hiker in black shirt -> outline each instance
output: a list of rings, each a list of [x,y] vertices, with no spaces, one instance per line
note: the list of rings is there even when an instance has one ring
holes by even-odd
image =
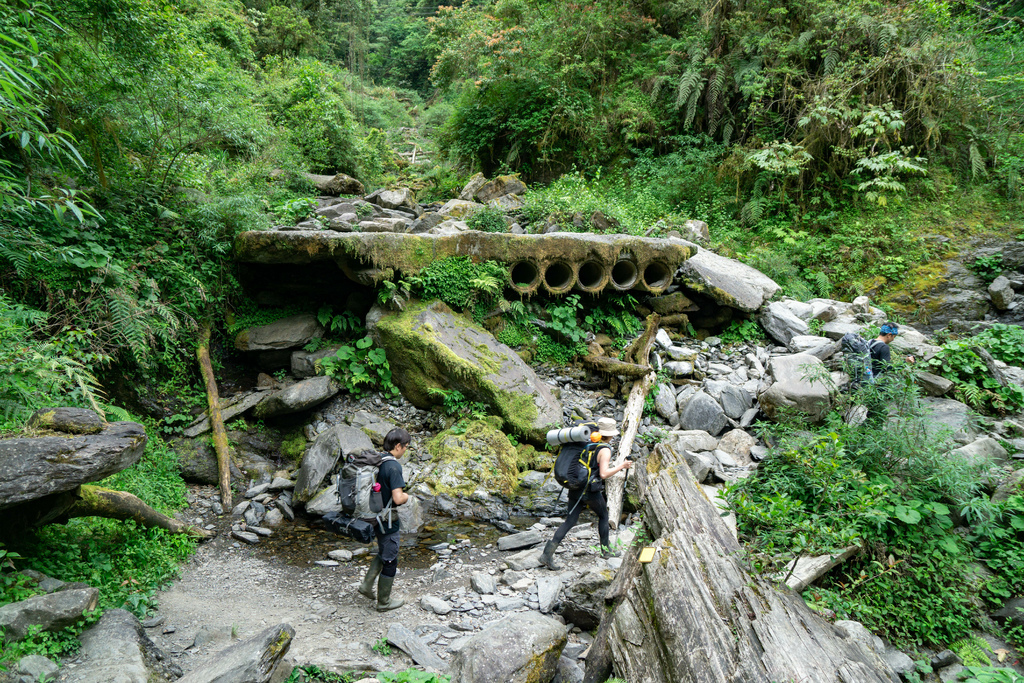
[[[359,588],[359,593],[371,599],[376,599],[376,610],[382,612],[398,608],[404,604],[404,600],[390,596],[397,570],[400,534],[398,512],[393,510],[382,517],[382,523],[374,526],[378,545],[378,553],[374,558]],[[409,495],[403,491],[405,485],[402,467],[398,461],[405,453],[411,440],[409,433],[405,429],[397,428],[392,430],[384,438],[383,449],[396,459],[382,462],[378,471],[377,480],[384,500],[396,507],[408,502]],[[377,584],[376,595],[373,588],[376,580]]]
[[[541,564],[551,570],[558,570],[563,568],[554,561],[555,550],[568,532],[578,521],[584,500],[598,518],[598,526],[602,557],[612,557],[620,555],[610,547],[609,535],[610,531],[607,504],[604,494],[604,479],[632,466],[632,462],[628,459],[615,468],[610,466],[612,452],[610,446],[601,446],[597,451],[598,476],[589,481],[587,485],[577,490],[570,490],[569,499],[569,512],[565,520],[557,529],[552,540],[547,543],[540,558]],[[611,438],[619,434],[615,421],[605,417],[597,421],[602,444],[610,444]]]
[[[891,322],[886,322],[881,327],[878,337],[869,343],[869,347],[873,375],[876,379],[892,368],[890,343],[897,337],[899,331],[898,326]],[[914,360],[913,356],[908,356],[907,361],[912,363]]]

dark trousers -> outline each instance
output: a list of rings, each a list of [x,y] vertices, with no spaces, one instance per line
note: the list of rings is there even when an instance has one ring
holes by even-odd
[[[601,546],[609,546],[609,521],[607,505],[603,489],[591,490],[586,486],[584,489],[569,492],[569,513],[563,523],[558,527],[552,541],[557,544],[561,542],[570,529],[577,524],[584,502],[598,516],[598,527]]]
[[[382,575],[388,577],[394,577],[397,572],[399,547],[400,545],[400,532],[396,531],[386,534],[381,533],[379,526],[375,526],[378,549],[379,556],[383,563]]]

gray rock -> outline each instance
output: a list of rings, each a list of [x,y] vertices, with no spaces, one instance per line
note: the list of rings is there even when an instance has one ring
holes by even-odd
[[[274,508],[275,509],[268,510],[263,520],[264,524],[270,527],[275,527],[284,522],[284,514],[280,509]]]
[[[704,482],[709,474],[714,468],[716,463],[712,456],[706,451],[695,452],[687,450],[681,452],[692,472],[697,482]]]
[[[997,440],[990,437],[982,437],[966,445],[951,451],[949,456],[956,456],[968,464],[975,466],[983,466],[1002,465],[1006,463],[1008,459],[1006,450],[1001,446]]]
[[[302,380],[281,390],[275,392],[259,403],[253,410],[254,417],[260,419],[299,412],[319,404],[337,394],[342,386],[332,378],[319,376]]]
[[[475,213],[485,208],[484,204],[456,199],[452,199],[445,203],[437,212],[442,216],[463,220],[470,217]]]
[[[68,407],[58,407],[56,408],[45,408],[37,411],[28,419],[28,427],[32,429],[46,429],[73,434],[97,434],[103,430],[103,421],[97,412],[88,409]]]
[[[944,396],[953,390],[954,384],[952,381],[938,375],[922,371],[916,374],[917,383],[927,395],[935,397]]]
[[[325,486],[310,500],[306,502],[305,507],[307,514],[317,516],[321,516],[335,512],[341,512],[343,509],[339,498],[337,495],[337,475],[334,475],[329,484]]]
[[[751,408],[753,400],[749,393],[741,387],[731,384],[727,384],[723,389],[719,400],[726,415],[735,420],[741,418],[746,411]]]
[[[716,435],[727,425],[727,419],[722,407],[719,403],[702,391],[698,391],[680,412],[679,425],[684,430],[697,430],[704,431],[712,435]]]
[[[895,672],[905,679],[909,673],[916,672],[916,664],[912,658],[900,650],[893,648],[887,648],[884,652],[880,653],[880,658]]]
[[[452,679],[458,683],[525,683],[537,681],[550,681],[555,674],[560,654],[567,640],[566,626],[554,619],[535,612],[525,612],[507,617],[493,624],[470,638],[454,656],[451,667]]]
[[[693,451],[712,451],[718,447],[719,440],[707,432],[700,430],[675,430],[669,433],[668,441],[676,451],[688,450]]]
[[[599,625],[601,617],[605,610],[604,596],[607,589],[614,577],[614,572],[608,569],[595,569],[590,570],[574,581],[564,586],[562,603],[560,613],[566,620],[585,630],[590,630],[595,628]]]
[[[338,345],[332,345],[313,352],[308,352],[304,350],[297,350],[292,352],[290,366],[292,375],[297,378],[305,378],[317,376],[316,363],[327,357],[335,355],[340,346]]]
[[[787,346],[788,350],[793,353],[807,353],[816,357],[822,360],[826,360],[835,354],[840,348],[839,342],[823,337],[808,335],[799,335],[791,338]]]
[[[862,334],[866,325],[848,320],[837,320],[826,323],[821,327],[821,333],[830,339],[839,340],[847,333]]]
[[[226,644],[232,640],[232,626],[228,625],[222,626],[202,626],[197,632],[193,640],[192,647],[200,649],[215,645]]]
[[[923,425],[927,433],[926,438],[937,440],[941,438],[950,438],[957,443],[966,444],[974,440],[975,429],[972,425],[975,414],[968,406],[956,400],[939,398],[923,398],[922,403],[928,416]]]
[[[60,680],[72,680],[76,683],[146,683],[157,680],[173,680],[181,676],[181,671],[146,635],[141,625],[134,615],[122,609],[106,610],[97,623],[88,629],[80,637],[81,645],[78,662],[72,674]]]
[[[281,319],[267,325],[250,328],[239,333],[235,339],[235,347],[241,351],[264,351],[296,348],[303,346],[314,338],[323,337],[324,330],[313,314],[305,313]]]
[[[84,612],[97,608],[98,590],[92,587],[59,591],[49,594],[35,596],[0,607],[0,627],[4,632],[4,642],[21,641],[27,634],[30,626],[38,625],[45,631],[53,631],[62,629],[73,624],[81,618]]]
[[[422,528],[424,524],[424,507],[418,495],[410,495],[408,501],[397,508],[397,514],[400,522],[400,526],[404,533],[411,534],[417,534]]]
[[[776,416],[781,408],[790,408],[806,415],[813,420],[820,420],[826,414],[830,398],[829,386],[820,377],[824,372],[822,363],[818,358],[805,354],[788,355],[772,357],[769,363],[769,370],[775,381],[768,390],[759,395],[760,408],[770,417]]]
[[[659,384],[656,389],[655,398],[655,408],[657,413],[666,420],[676,413],[676,394],[674,390],[670,385],[664,384]]]
[[[509,175],[499,176],[484,184],[476,191],[475,196],[476,200],[485,203],[506,195],[520,195],[526,192],[527,188],[525,184],[515,176]]]
[[[253,533],[247,531],[233,530],[231,532],[231,536],[246,543],[253,544],[259,543],[259,536]]]
[[[1009,308],[1015,297],[1015,293],[1009,280],[1001,274],[988,287],[988,293],[993,305],[997,310],[1004,311]]]
[[[517,571],[521,571],[535,568],[540,566],[539,558],[541,553],[541,549],[533,549],[520,552],[505,559],[506,564],[508,564],[509,568]]]
[[[684,238],[702,244],[707,244],[710,238],[708,224],[700,220],[691,219],[684,222],[683,227]]]
[[[929,358],[939,351],[940,347],[929,342],[925,335],[908,326],[901,326],[898,335],[890,345],[893,357],[904,356],[913,356],[917,359]]]
[[[698,249],[697,253],[681,265],[677,276],[685,286],[694,291],[709,297],[719,304],[747,312],[754,312],[779,291],[779,285],[759,271],[738,261],[717,255],[705,249]]]
[[[414,234],[420,234],[428,232],[433,228],[444,222],[445,218],[442,214],[435,212],[424,212],[417,220],[413,222],[408,231]]]
[[[321,484],[329,472],[334,469],[340,456],[365,450],[373,450],[373,444],[369,437],[359,429],[344,424],[335,426],[320,434],[306,452],[296,476],[293,498],[294,502],[305,502],[311,499],[313,495],[320,491]]]
[[[557,576],[542,576],[537,579],[538,602],[540,612],[547,614],[551,612],[554,607],[561,589],[562,583],[561,579]]]
[[[328,553],[328,557],[333,560],[340,562],[347,562],[353,560],[353,555],[351,551],[344,549],[336,549]]]
[[[798,317],[782,302],[772,302],[762,309],[758,317],[760,324],[771,337],[783,345],[788,345],[794,337],[808,335],[808,324]]]
[[[494,607],[499,611],[513,611],[525,606],[526,602],[521,597],[515,597],[495,596]]]
[[[44,656],[38,655],[28,655],[18,660],[17,669],[19,674],[29,676],[32,681],[52,681],[53,678],[60,669],[59,665]]]
[[[204,661],[183,677],[177,683],[267,683],[289,648],[295,632],[291,625],[281,624],[269,628],[246,640],[232,645],[228,647]]]
[[[138,461],[144,450],[147,439],[143,426],[133,422],[108,423],[100,433],[74,436],[52,436],[0,439],[0,510],[56,493],[70,491],[83,484],[103,479],[124,469]]]
[[[452,608],[445,600],[433,595],[425,595],[420,598],[420,607],[425,611],[431,612],[435,614],[443,616],[451,612]]]
[[[532,547],[545,540],[546,536],[538,531],[525,531],[513,535],[499,538],[497,542],[498,550],[505,551],[515,550]]]
[[[243,513],[243,518],[248,526],[259,526],[262,522],[266,514],[266,509],[264,505],[255,501],[251,501],[250,505]]]
[[[694,366],[692,362],[688,361],[672,361],[665,363],[665,368],[672,377],[685,377],[693,375],[694,371]]]
[[[660,315],[664,316],[695,311],[700,310],[698,306],[681,292],[678,291],[673,293],[649,298],[648,303],[653,310]]]
[[[471,577],[471,585],[474,591],[482,595],[489,595],[494,593],[496,589],[496,580],[494,576],[484,572],[474,572]]]
[[[390,644],[398,648],[410,656],[417,665],[440,672],[445,672],[448,668],[447,663],[434,654],[424,642],[406,627],[398,623],[392,623],[388,626],[387,639]]]
[[[550,683],[583,683],[584,677],[584,672],[574,660],[575,659],[563,655],[559,659],[555,676]]]
[[[399,188],[394,190],[389,190],[385,189],[379,190],[365,197],[366,201],[376,204],[381,207],[387,209],[392,209],[405,208],[417,212],[418,206],[416,202],[415,195],[411,189],[407,188]]]
[[[320,175],[308,173],[302,173],[304,177],[314,184],[318,191],[325,195],[333,196],[344,195],[360,195],[364,193],[364,189],[362,183],[356,179],[343,173],[338,173],[332,176],[328,175]]]
[[[488,182],[483,173],[477,173],[471,177],[460,193],[458,199],[465,201],[472,201],[474,198],[478,190]]]

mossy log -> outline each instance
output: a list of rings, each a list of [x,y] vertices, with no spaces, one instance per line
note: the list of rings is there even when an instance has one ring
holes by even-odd
[[[130,519],[147,528],[157,527],[176,534],[185,534],[198,539],[210,538],[210,533],[202,529],[178,521],[153,509],[136,496],[128,492],[112,490],[84,484],[80,488],[76,501],[63,513],[66,518],[96,516],[124,520]]]
[[[230,485],[230,455],[226,431],[221,414],[219,394],[209,354],[209,345],[211,332],[209,322],[202,326],[199,345],[197,349],[197,357],[206,386],[208,403],[209,408],[208,413],[213,436],[213,441],[217,457],[221,502],[224,508],[228,509],[232,507],[232,499]]]
[[[658,444],[642,466],[634,469],[643,508],[644,522],[656,551],[654,561],[643,565],[638,576],[630,580],[625,598],[614,609],[608,638],[617,675],[627,680],[654,683],[704,683],[712,681],[767,683],[774,681],[828,681],[836,683],[898,683],[900,677],[876,655],[870,654],[812,610],[796,594],[750,572],[740,546],[713,504],[695,479],[684,457],[665,444]]]
[[[640,365],[611,358],[589,355],[582,358],[583,362],[594,369],[608,374],[622,376],[628,378],[640,378],[651,372],[650,366]]]

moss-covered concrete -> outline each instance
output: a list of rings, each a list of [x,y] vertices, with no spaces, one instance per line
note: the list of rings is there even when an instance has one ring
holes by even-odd
[[[424,480],[438,494],[470,496],[477,489],[482,488],[490,494],[499,496],[506,500],[511,500],[519,486],[517,453],[501,429],[501,419],[493,417],[472,421],[462,421],[437,435],[426,444],[426,449],[431,455],[432,468]]]

